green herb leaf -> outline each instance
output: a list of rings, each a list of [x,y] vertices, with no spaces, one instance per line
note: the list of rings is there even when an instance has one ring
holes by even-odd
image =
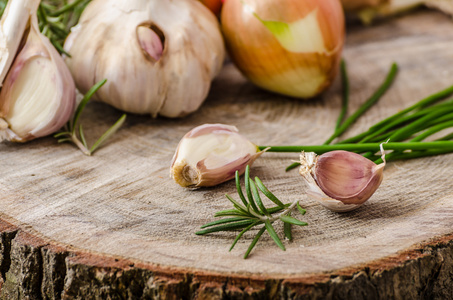
[[[286,207],[285,206],[274,194],[270,192],[267,188],[258,177],[255,177],[255,181],[258,188],[262,191],[264,195],[277,205],[281,207],[282,208]]]
[[[90,151],[92,153],[98,149],[103,143],[115,133],[116,133],[121,126],[122,126],[126,119],[126,114],[123,114],[118,121],[103,134],[94,144],[91,148]]]
[[[216,226],[222,224],[230,223],[240,221],[244,221],[249,219],[250,218],[239,217],[235,217],[233,218],[228,218],[222,219],[207,223],[200,227],[202,229],[209,227]]]
[[[247,227],[242,230],[237,236],[233,242],[233,243],[230,248],[229,251],[233,251],[232,250],[237,243],[238,241],[243,235],[245,233],[255,226],[260,224],[263,222],[254,222]]]
[[[79,128],[79,133],[80,139],[85,148],[88,148],[85,136],[84,135],[82,125],[80,125]]]
[[[297,206],[297,208],[301,215],[305,215],[306,214],[306,210],[301,207],[299,203],[299,201],[296,206]]]
[[[266,227],[262,227],[255,237],[252,241],[252,242],[246,252],[244,256],[244,259],[248,258],[249,255],[252,250],[255,246],[259,239],[262,235],[266,229]]]
[[[263,203],[260,196],[257,188],[253,180],[250,180],[249,183],[255,200],[262,213],[265,215],[270,216],[270,215]]]
[[[226,198],[231,202],[232,202],[235,207],[241,211],[247,214],[247,208],[246,208],[240,204],[230,196],[227,194],[225,194]]]
[[[281,217],[280,215],[280,220],[284,221],[283,222],[291,224],[301,226],[305,226],[309,224],[301,221],[289,216],[282,215]]]
[[[265,227],[269,234],[277,245],[284,251],[286,250],[283,244],[280,239],[276,233],[274,228],[269,220],[266,220],[264,224],[265,224]]]
[[[349,102],[349,78],[348,78],[346,62],[342,59],[341,61],[340,70],[341,70],[342,88],[343,92],[342,97],[342,108],[338,117],[337,122],[335,128],[336,131],[340,128],[347,113]]]
[[[86,105],[93,95],[105,84],[107,80],[105,79],[95,84],[84,96],[80,103],[77,107],[73,118],[72,124],[70,128],[73,134],[75,134],[75,129],[79,119]]]
[[[236,209],[232,209],[230,210],[225,210],[217,212],[214,215],[214,217],[233,216],[245,216],[249,215],[241,210]]]
[[[77,107],[73,117],[66,125],[64,131],[54,134],[54,137],[58,139],[58,142],[66,141],[74,143],[85,155],[89,156],[93,153],[110,137],[122,126],[126,118],[125,114],[122,115],[119,120],[102,135],[94,144],[89,150],[82,125],[78,126],[78,133],[76,129],[81,115],[85,107],[95,92],[105,84],[106,80],[104,79],[93,86],[83,98]],[[61,139],[64,135],[67,138]]]
[[[253,223],[254,223],[254,220],[242,220],[244,221],[240,221],[229,223],[207,228],[203,230],[196,232],[197,235],[201,235],[222,231],[229,231],[234,230],[241,229],[248,226]]]
[[[242,191],[241,185],[240,184],[240,180],[239,171],[236,170],[235,175],[235,181],[238,194],[244,205],[247,206],[248,204],[247,200],[246,200]]]
[[[245,187],[248,200],[252,208],[256,213],[260,214],[260,212],[258,208],[257,207],[252,194],[250,184],[250,175],[249,177],[250,169],[248,165],[247,165],[244,176]]]
[[[285,171],[287,172],[291,170],[300,166],[300,163],[299,162],[295,162],[290,165],[286,167]]]
[[[290,223],[285,223],[284,221],[284,233],[286,238],[290,241],[292,241],[292,227]],[[291,213],[291,212],[289,212],[288,214],[290,217]]]

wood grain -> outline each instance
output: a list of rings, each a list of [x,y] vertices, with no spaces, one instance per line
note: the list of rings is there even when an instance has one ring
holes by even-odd
[[[235,234],[223,233],[200,237],[194,234],[202,224],[212,220],[215,211],[230,208],[223,194],[235,194],[234,183],[229,182],[217,187],[192,191],[181,188],[169,179],[169,163],[179,139],[195,125],[218,122],[236,125],[243,134],[257,144],[320,144],[332,133],[341,104],[339,80],[320,98],[305,102],[265,92],[253,86],[231,64],[227,64],[214,82],[209,97],[199,112],[180,120],[131,115],[122,129],[92,157],[85,157],[70,144],[60,145],[51,137],[24,144],[0,144],[2,163],[0,179],[1,255],[2,295],[4,299],[20,298],[41,299],[77,298],[82,299],[97,298],[123,299],[148,298],[281,298],[334,299],[438,297],[453,296],[453,283],[450,273],[453,267],[453,230],[452,155],[388,164],[381,189],[357,211],[341,214],[330,212],[305,195],[303,182],[296,172],[284,173],[284,166],[298,158],[297,154],[264,154],[254,165],[251,175],[258,176],[285,202],[300,199],[307,212],[304,219],[310,226],[294,229],[294,242],[285,241],[286,251],[281,251],[268,236],[264,236],[248,260],[241,258],[251,240],[251,235],[245,235],[232,252],[227,252]],[[380,84],[392,62],[398,62],[400,70],[396,83],[377,106],[359,120],[347,135],[351,135],[365,129],[375,122],[453,83],[453,24],[447,16],[432,11],[421,11],[367,27],[350,23],[344,56],[348,63],[351,83],[351,111],[358,107]],[[91,103],[82,120],[91,142],[122,114],[100,103]]]

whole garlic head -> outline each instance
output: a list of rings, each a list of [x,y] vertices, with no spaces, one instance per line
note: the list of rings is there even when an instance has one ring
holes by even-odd
[[[169,117],[181,117],[197,110],[207,96],[211,82],[221,69],[225,54],[223,40],[218,22],[214,15],[198,1],[190,0],[94,0],[86,7],[77,26],[73,28],[65,43],[64,48],[71,55],[66,61],[81,92],[85,92],[97,82],[105,78],[107,82],[103,89],[97,92],[94,98],[110,104],[119,109],[132,113],[158,115]]]
[[[70,73],[62,58],[47,38],[40,33],[36,13],[40,0],[20,0],[18,1],[9,1],[5,13],[2,17],[2,40],[20,40],[3,44],[1,48],[2,53],[8,53],[8,57],[15,56],[10,67],[6,64],[2,66],[2,73],[7,67],[6,77],[2,84],[0,95],[0,140],[6,140],[18,142],[25,142],[38,137],[42,137],[53,133],[62,127],[70,118],[75,106],[75,85]],[[14,33],[8,32],[8,23],[19,24],[26,24],[26,26],[17,26]],[[22,32],[17,32],[18,28],[22,28]],[[22,49],[18,46],[23,43]]]
[[[212,186],[222,183],[235,177],[235,172],[238,171],[240,175],[244,173],[247,165],[250,165],[264,152],[259,150],[257,146],[238,133],[238,129],[233,126],[221,124],[204,124],[193,129],[186,134],[181,140],[174,155],[170,171],[171,177],[181,186],[190,188]]]
[[[300,159],[301,166],[299,171],[305,180],[309,189],[307,193],[312,196],[324,206],[334,211],[341,212],[351,211],[359,207],[371,197],[377,189],[382,181],[385,164],[384,155],[383,158],[384,162],[378,165],[364,157],[356,153],[345,151],[331,151],[319,156],[312,152],[302,152]]]

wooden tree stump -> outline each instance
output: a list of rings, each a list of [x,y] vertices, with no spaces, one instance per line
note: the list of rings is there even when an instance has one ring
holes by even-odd
[[[276,195],[286,203],[299,199],[308,212],[303,218],[310,225],[293,230],[294,242],[284,241],[287,251],[282,251],[265,235],[246,261],[242,257],[253,236],[245,234],[232,252],[227,252],[235,235],[226,233],[198,236],[194,234],[201,225],[213,220],[215,211],[231,208],[224,194],[236,195],[233,181],[213,188],[189,190],[177,186],[169,177],[169,165],[177,144],[182,136],[193,127],[205,123],[223,123],[236,125],[242,134],[258,145],[321,144],[331,133],[341,106],[341,89],[339,80],[320,97],[311,101],[301,101],[265,92],[253,86],[231,64],[227,64],[214,82],[208,99],[200,110],[186,118],[176,120],[130,115],[124,127],[92,157],[87,157],[69,144],[59,145],[50,137],[23,144],[0,144],[2,163],[0,178],[0,252],[1,298],[6,299],[345,299],[447,299],[453,297],[453,232],[452,155],[390,163],[386,166],[383,184],[368,202],[356,211],[341,214],[330,212],[305,195],[303,181],[296,171],[286,173],[283,169],[299,155],[267,153],[255,162],[251,175],[259,176]],[[350,111],[354,111],[379,86],[393,61],[401,67],[397,80],[385,97],[355,124],[346,136],[361,132],[377,121],[453,83],[453,23],[449,17],[433,11],[420,11],[366,27],[350,24],[344,54],[349,68],[351,87]],[[102,103],[91,103],[81,121],[91,142],[122,114]]]

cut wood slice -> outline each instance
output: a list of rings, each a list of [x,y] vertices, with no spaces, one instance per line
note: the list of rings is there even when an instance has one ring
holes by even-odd
[[[246,261],[242,258],[253,237],[253,232],[244,235],[232,252],[228,251],[236,233],[220,233],[203,236],[194,235],[201,225],[213,220],[215,211],[232,208],[230,203],[224,196],[225,192],[238,199],[233,181],[211,188],[190,190],[179,187],[169,177],[169,164],[180,138],[193,127],[205,123],[224,123],[237,126],[241,133],[258,145],[322,144],[332,133],[341,105],[340,79],[318,99],[300,101],[265,92],[253,86],[231,64],[226,64],[220,76],[214,81],[210,95],[200,111],[180,120],[130,115],[124,126],[93,157],[86,157],[71,144],[59,144],[51,137],[24,144],[1,143],[0,198],[1,239],[0,272],[2,280],[1,292],[4,299],[147,299],[151,298],[168,299],[193,298],[198,299],[363,299],[401,299],[430,298],[447,299],[453,295],[453,195],[451,191],[453,174],[453,154],[402,162],[391,162],[385,167],[383,184],[369,201],[355,211],[341,214],[327,210],[305,194],[303,180],[295,171],[285,173],[285,167],[298,158],[298,154],[266,153],[255,162],[251,171],[252,177],[257,176],[285,203],[299,200],[308,213],[300,219],[310,225],[293,229],[293,242],[283,241],[287,251],[280,250],[266,233]],[[393,62],[399,63],[400,71],[395,83],[385,97],[356,123],[346,136],[359,133],[374,123],[453,83],[453,24],[447,15],[432,11],[421,11],[366,28],[361,26],[349,27],[344,57],[348,63],[351,86],[350,111],[354,111],[379,86]],[[117,119],[122,113],[100,103],[90,103],[81,121],[91,143]],[[283,236],[283,226],[276,224],[277,235]]]

